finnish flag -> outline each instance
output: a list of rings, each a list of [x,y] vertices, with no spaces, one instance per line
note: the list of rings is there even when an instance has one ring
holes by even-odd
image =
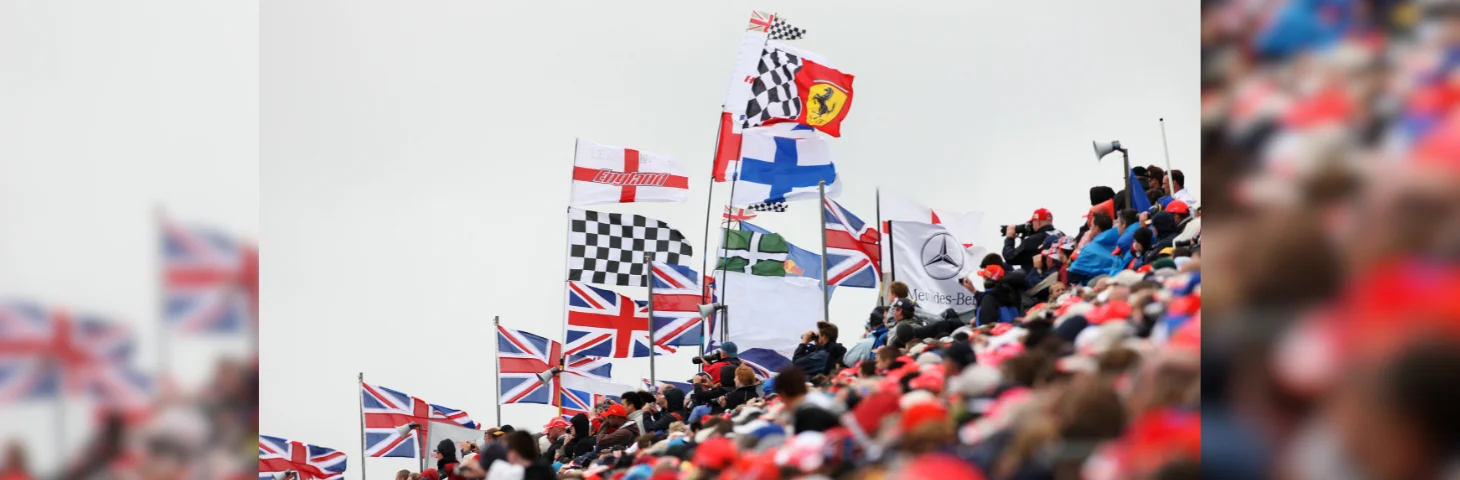
[[[818,199],[818,182],[826,180],[826,197],[833,198],[840,193],[841,183],[833,164],[828,143],[804,125],[799,125],[791,131],[778,130],[762,131],[748,130],[743,134],[741,156],[737,173],[738,182],[731,200],[733,206],[747,206],[758,203],[771,203],[791,200]]]

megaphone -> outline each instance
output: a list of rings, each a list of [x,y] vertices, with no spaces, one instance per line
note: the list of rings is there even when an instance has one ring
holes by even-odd
[[[718,303],[713,304],[702,304],[698,306],[698,310],[700,317],[705,318],[711,316],[716,311],[720,311],[726,309],[725,305]]]
[[[1112,141],[1106,142],[1094,141],[1093,144],[1095,153],[1098,161],[1110,153],[1122,150],[1122,147],[1119,141]]]
[[[406,436],[412,430],[417,430],[421,428],[420,424],[416,423],[410,423],[410,424],[398,426],[395,429],[398,434],[402,436]]]

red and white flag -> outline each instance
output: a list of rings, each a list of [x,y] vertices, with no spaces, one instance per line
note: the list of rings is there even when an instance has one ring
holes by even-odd
[[[965,242],[970,242],[974,239],[988,236],[986,232],[980,232],[983,211],[961,212],[930,208],[910,198],[878,190],[880,218],[884,222],[880,229],[885,236],[888,232],[887,221],[910,221],[943,226],[954,238],[958,238]],[[964,246],[974,258],[981,258],[987,247],[977,246],[972,243],[965,243]],[[883,246],[883,258],[888,258],[887,247]]]
[[[687,172],[682,163],[670,157],[623,147],[600,144],[579,139],[577,143],[570,200],[570,205],[584,205],[608,203],[652,202],[684,202],[688,195],[688,185]]]

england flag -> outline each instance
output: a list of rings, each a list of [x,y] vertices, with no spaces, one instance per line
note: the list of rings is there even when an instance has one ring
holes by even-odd
[[[688,196],[687,171],[681,162],[670,157],[628,148],[601,144],[579,139],[576,147],[570,205],[643,202],[683,202]]]

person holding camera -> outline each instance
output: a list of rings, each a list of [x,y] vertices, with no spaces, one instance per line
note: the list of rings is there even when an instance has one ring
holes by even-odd
[[[733,388],[733,381],[734,369],[740,365],[741,361],[738,357],[738,346],[733,342],[726,342],[721,345],[721,349],[717,352],[708,354],[703,357],[691,359],[694,364],[709,363],[704,371],[709,374],[713,383],[727,389]]]
[[[638,435],[638,428],[631,426],[625,427],[628,415],[623,405],[612,405],[603,415],[603,424],[597,435],[597,449],[601,451],[614,447],[627,447]]]
[[[1052,214],[1046,208],[1038,208],[1032,215],[1028,223],[1021,225],[1010,225],[1005,227],[1005,244],[1003,250],[1003,255],[1005,263],[1010,266],[1017,266],[1024,270],[1032,269],[1033,258],[1040,250],[1047,237],[1052,232],[1056,231],[1052,224]],[[1020,243],[1016,247],[1015,240],[1016,235],[1022,237]]]
[[[822,374],[833,374],[842,368],[842,358],[846,352],[846,348],[837,342],[838,330],[836,325],[823,321],[817,323],[817,330],[803,333],[802,341],[793,354],[793,363],[801,368],[811,375]]]

